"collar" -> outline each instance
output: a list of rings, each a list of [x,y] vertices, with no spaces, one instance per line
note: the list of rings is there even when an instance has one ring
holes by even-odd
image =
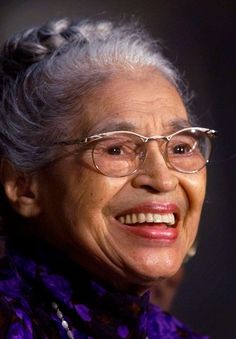
[[[93,279],[77,265],[65,258],[62,253],[51,249],[45,244],[37,242],[30,242],[30,246],[21,246],[11,243],[8,246],[10,256],[12,260],[19,279],[25,284],[26,280],[28,293],[34,304],[50,304],[56,302],[64,317],[75,333],[79,329],[91,337],[100,338],[133,338],[142,339],[147,337],[149,298],[149,294],[147,293],[140,297],[115,290],[111,287],[108,287]],[[53,310],[50,310],[54,319]],[[38,305],[34,306],[38,309]]]

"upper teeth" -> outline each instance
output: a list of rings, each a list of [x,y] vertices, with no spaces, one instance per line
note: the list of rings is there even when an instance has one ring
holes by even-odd
[[[173,213],[160,214],[154,213],[131,213],[133,214],[129,214],[122,216],[121,215],[118,219],[121,223],[126,224],[130,224],[143,223],[147,222],[148,223],[165,223],[169,225],[173,225],[175,222],[175,217]]]

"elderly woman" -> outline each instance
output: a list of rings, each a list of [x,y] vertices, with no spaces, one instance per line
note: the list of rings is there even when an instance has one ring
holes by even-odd
[[[0,338],[207,338],[195,334],[178,320],[149,303],[148,289],[162,279],[170,277],[177,272],[196,236],[205,193],[206,179],[205,166],[209,159],[213,130],[195,126],[187,111],[186,102],[177,73],[169,62],[162,56],[160,49],[146,33],[135,24],[115,26],[109,22],[90,22],[72,23],[67,20],[59,20],[15,35],[6,42],[1,52],[0,95],[1,209],[4,234],[2,249],[0,291]]]

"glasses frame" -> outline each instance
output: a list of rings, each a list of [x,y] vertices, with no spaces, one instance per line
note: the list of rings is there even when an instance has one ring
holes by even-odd
[[[217,131],[213,129],[198,127],[186,127],[168,135],[155,135],[148,137],[131,131],[123,130],[114,131],[101,133],[86,137],[87,138],[64,141],[60,141],[53,144],[56,145],[73,145],[77,144],[78,145],[85,146],[95,141],[100,140],[104,138],[119,134],[128,134],[133,135],[139,138],[144,143],[149,143],[147,142],[158,140],[156,141],[163,140],[165,143],[165,150],[164,155],[165,153],[164,159],[168,167],[173,169],[181,173],[191,174],[196,173],[206,166],[209,161],[210,156],[211,152],[211,141],[210,144],[209,156],[206,160],[204,165],[200,168],[196,170],[191,171],[187,171],[181,170],[173,166],[171,162],[169,162],[167,152],[166,152],[168,144],[173,137],[186,131],[197,132],[201,132],[206,134],[210,141],[217,136]],[[92,153],[93,163],[98,172],[106,176],[111,177],[123,177],[128,176],[133,174],[140,168],[140,164],[135,170],[128,174],[119,176],[114,176],[103,173],[101,169],[97,165],[94,159],[94,147]],[[144,163],[147,153],[146,151],[142,163]]]

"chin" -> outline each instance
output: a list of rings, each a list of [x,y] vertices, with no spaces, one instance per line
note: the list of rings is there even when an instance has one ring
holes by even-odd
[[[176,274],[176,272],[180,269],[183,260],[177,257],[171,258],[167,257],[163,258],[158,257],[156,260],[150,259],[145,261],[141,261],[137,265],[132,267],[128,266],[128,275],[130,278],[130,280],[141,285],[145,285],[149,287],[156,283],[160,279],[169,278]]]

